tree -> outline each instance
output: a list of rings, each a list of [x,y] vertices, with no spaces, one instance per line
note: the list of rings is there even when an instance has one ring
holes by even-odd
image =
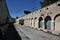
[[[17,15],[16,19],[20,18],[18,17]]]
[[[49,5],[54,3],[58,1],[59,0],[45,0],[42,2],[40,2],[42,8]]]
[[[30,11],[26,10],[24,10],[24,14],[27,14],[32,13]]]

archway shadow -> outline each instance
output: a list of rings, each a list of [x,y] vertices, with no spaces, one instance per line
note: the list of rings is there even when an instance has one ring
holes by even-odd
[[[46,29],[50,30],[51,28],[51,20],[52,20],[50,16],[46,16],[45,20],[44,21],[45,25],[45,29]]]
[[[44,19],[41,17],[39,17],[39,24],[38,28],[42,28],[42,22],[40,22]]]

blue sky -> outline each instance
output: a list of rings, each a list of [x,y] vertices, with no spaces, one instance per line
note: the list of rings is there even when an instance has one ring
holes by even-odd
[[[24,10],[27,10],[32,11],[33,8],[39,8],[40,6],[39,2],[44,0],[6,0],[6,1],[10,15],[15,18],[16,16],[21,17],[19,16],[25,15],[24,12]]]

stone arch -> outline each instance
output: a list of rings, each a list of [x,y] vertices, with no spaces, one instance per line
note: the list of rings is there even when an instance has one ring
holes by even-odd
[[[45,23],[45,29],[50,30],[51,30],[51,17],[50,16],[46,16],[44,23]]]
[[[24,20],[22,18],[20,21],[19,19],[19,24],[24,25]]]
[[[19,20],[19,24],[21,24],[21,20]]]
[[[37,17],[35,17],[34,20],[34,28],[36,25]]]
[[[55,25],[55,31],[60,32],[60,14],[58,14],[54,17]]]
[[[54,18],[54,22],[55,20],[59,15],[60,17],[60,14],[57,14]]]
[[[43,22],[42,23],[43,19],[42,17],[39,17],[39,24],[38,28],[42,28]]]

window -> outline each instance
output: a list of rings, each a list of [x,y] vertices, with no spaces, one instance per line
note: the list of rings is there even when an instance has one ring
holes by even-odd
[[[60,6],[60,4],[57,5]]]

